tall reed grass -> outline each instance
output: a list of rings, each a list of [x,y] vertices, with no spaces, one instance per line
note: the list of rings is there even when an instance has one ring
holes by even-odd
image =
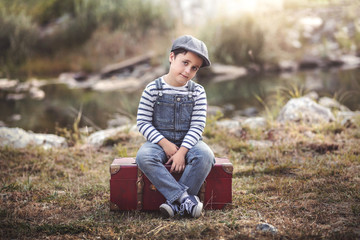
[[[79,51],[88,40],[90,40],[94,32],[100,29],[107,28],[110,35],[115,31],[120,31],[127,35],[132,40],[118,45],[118,48],[124,47],[128,44],[146,39],[148,33],[155,29],[162,31],[168,31],[172,26],[172,19],[168,13],[165,1],[160,1],[156,2],[135,0],[134,1],[126,0],[116,1],[106,0],[102,1],[90,0],[63,1],[57,0],[42,1],[38,0],[33,0],[25,2],[16,0],[11,1],[0,0],[0,50],[5,53],[0,58],[0,71],[5,75],[10,75],[22,65],[26,62],[26,69],[31,72],[32,65],[26,60],[30,58],[56,58],[57,55],[66,53],[71,55],[74,51],[79,55],[83,54]],[[56,61],[49,61],[49,65],[54,63],[57,67]],[[102,37],[106,40],[106,34]]]

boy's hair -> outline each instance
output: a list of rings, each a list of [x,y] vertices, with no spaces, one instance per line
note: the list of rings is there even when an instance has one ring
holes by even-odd
[[[185,54],[189,51],[183,48],[179,48],[172,51],[174,53],[175,57],[179,54],[181,53]]]
[[[178,54],[183,54],[185,55],[188,51],[189,53],[189,51],[183,48],[180,48],[170,51],[173,52],[175,57],[175,59]],[[201,58],[202,59],[203,59],[200,55],[195,53],[195,54]]]

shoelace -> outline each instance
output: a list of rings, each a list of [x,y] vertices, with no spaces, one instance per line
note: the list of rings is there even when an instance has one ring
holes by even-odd
[[[191,211],[195,204],[189,199],[186,199],[180,206],[180,212],[179,210],[180,215],[184,215],[184,212],[187,211],[190,215],[191,213]]]
[[[167,201],[167,204],[173,209],[174,213],[179,212],[179,210],[180,210],[178,205],[176,204],[172,204],[171,202]]]

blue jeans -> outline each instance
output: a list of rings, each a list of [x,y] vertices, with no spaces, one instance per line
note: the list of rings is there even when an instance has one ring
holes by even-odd
[[[173,202],[176,200],[186,191],[191,195],[197,195],[203,183],[215,162],[214,154],[207,144],[200,140],[196,145],[191,148],[185,156],[186,164],[184,171],[179,181],[176,180],[165,167],[164,163],[167,163],[167,157],[161,146],[147,141],[139,150],[136,157],[136,161],[140,169],[169,202]]]

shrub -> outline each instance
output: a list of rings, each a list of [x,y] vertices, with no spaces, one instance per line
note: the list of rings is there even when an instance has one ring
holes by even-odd
[[[252,15],[245,15],[244,16],[234,21],[225,19],[216,25],[216,27],[204,28],[208,31],[212,29],[212,32],[207,33],[205,38],[208,44],[210,53],[214,61],[226,64],[241,65],[246,65],[252,63],[261,63],[263,59],[261,55],[264,47],[264,32]]]
[[[21,64],[31,55],[33,47],[37,38],[38,33],[38,29],[32,22],[31,18],[24,14],[20,14],[16,15],[8,14],[4,11],[0,11],[0,16],[0,71],[6,72],[4,73],[8,75],[13,71],[14,71],[15,67]]]

